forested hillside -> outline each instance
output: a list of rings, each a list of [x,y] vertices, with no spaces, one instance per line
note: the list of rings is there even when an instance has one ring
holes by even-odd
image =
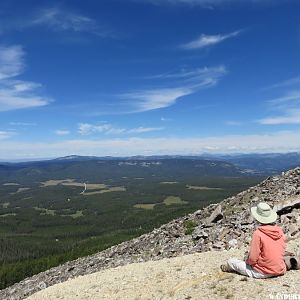
[[[0,169],[0,230],[1,234],[0,251],[0,286],[3,288],[28,276],[77,257],[91,254],[149,231],[172,219],[198,209],[211,203],[215,203],[260,181],[261,177],[247,177],[242,170],[228,162],[196,159],[155,159],[149,160],[133,159],[129,160],[77,158],[14,164],[1,164]]]

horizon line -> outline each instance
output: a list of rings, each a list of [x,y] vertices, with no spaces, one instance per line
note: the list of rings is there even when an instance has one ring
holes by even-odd
[[[18,158],[12,159],[0,158],[0,163],[17,163],[34,162],[38,162],[56,160],[66,160],[70,159],[71,160],[73,156],[75,160],[77,158],[105,159],[103,158],[110,159],[108,158],[115,159],[125,159],[139,157],[145,158],[158,157],[194,157],[209,156],[213,157],[224,156],[252,155],[272,155],[276,154],[280,155],[289,154],[300,154],[300,149],[299,151],[271,152],[272,151],[250,152],[237,152],[229,153],[223,152],[213,153],[205,152],[197,154],[163,154],[141,155],[138,154],[134,155],[121,156],[109,155],[100,156],[90,155],[79,155],[73,154],[62,156],[45,157],[25,158]]]

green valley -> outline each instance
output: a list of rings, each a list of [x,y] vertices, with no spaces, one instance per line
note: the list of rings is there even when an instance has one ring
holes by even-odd
[[[227,162],[191,159],[129,160],[90,159],[86,160],[56,160],[40,162],[0,165],[0,287],[4,288],[24,278],[69,260],[94,253],[147,232],[175,218],[194,211],[210,204],[218,202],[227,197],[256,184],[263,179],[259,176],[246,176],[242,170]]]

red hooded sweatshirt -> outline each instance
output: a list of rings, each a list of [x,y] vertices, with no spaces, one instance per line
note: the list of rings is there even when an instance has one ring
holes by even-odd
[[[266,274],[279,275],[283,275],[286,271],[286,266],[283,258],[285,251],[285,237],[283,232],[281,228],[276,225],[262,225],[257,228],[252,237],[250,248],[249,256],[245,263],[252,266],[256,270],[262,273]]]

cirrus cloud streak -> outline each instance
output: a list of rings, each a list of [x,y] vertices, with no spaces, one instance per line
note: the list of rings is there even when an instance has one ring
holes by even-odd
[[[0,112],[13,110],[20,109],[38,107],[47,105],[50,101],[48,98],[38,95],[37,90],[42,85],[38,83],[20,80],[16,80],[15,77],[23,73],[25,64],[24,61],[25,52],[24,52],[22,47],[18,45],[5,47],[3,46],[0,47]]]
[[[99,124],[80,123],[78,126],[78,133],[82,135],[99,134],[99,133],[108,134],[118,135],[119,134],[138,134],[156,131],[163,130],[163,128],[161,127],[143,127],[141,126],[136,128],[132,128],[130,129],[117,127],[105,122],[105,123],[99,125]]]
[[[226,34],[209,35],[203,34],[198,38],[192,41],[180,46],[180,48],[187,50],[200,49],[214,45],[218,44],[230,38],[231,38],[235,37],[239,35],[241,31],[235,31],[230,33]]]
[[[128,104],[132,107],[132,112],[141,112],[164,108],[174,105],[178,100],[184,97],[195,93],[202,89],[209,88],[215,86],[219,81],[227,72],[226,68],[223,66],[219,66],[215,67],[208,67],[191,70],[182,70],[181,72],[161,74],[149,77],[152,79],[157,79],[161,82],[164,80],[163,84],[168,87],[148,89],[130,92],[120,95],[120,98],[126,99]],[[169,86],[173,85],[173,87]]]

